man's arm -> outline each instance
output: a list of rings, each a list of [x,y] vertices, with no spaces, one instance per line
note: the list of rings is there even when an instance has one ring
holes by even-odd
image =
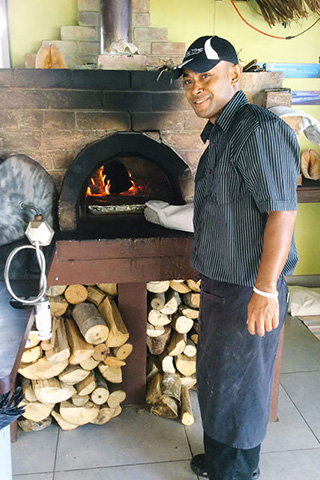
[[[281,273],[289,253],[293,234],[296,216],[297,211],[271,211],[269,214],[265,229],[262,255],[255,286],[262,291],[271,293],[276,292],[277,281]],[[253,293],[250,301],[248,305],[248,319],[247,321],[249,333],[253,335],[256,333],[260,336],[264,336],[266,331],[268,332],[277,327],[279,323],[279,306],[277,298],[269,298]]]

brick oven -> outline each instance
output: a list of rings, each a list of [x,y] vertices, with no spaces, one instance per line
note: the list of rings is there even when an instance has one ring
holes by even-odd
[[[88,212],[85,193],[95,172],[112,161],[123,162],[133,174],[145,183],[162,178],[163,190],[153,192],[149,198],[165,195],[161,199],[177,204],[191,201],[193,196],[193,175],[203,148],[199,134],[205,122],[197,118],[184,98],[181,82],[171,83],[168,74],[155,71],[53,70],[0,70],[1,105],[0,156],[5,157],[14,153],[26,154],[43,166],[55,181],[59,194],[59,229],[56,233],[55,250],[48,274],[49,285],[70,284],[118,283],[118,300],[120,310],[135,348],[124,371],[124,381],[128,403],[144,403],[146,382],[146,281],[193,278],[195,272],[188,266],[192,237],[189,233],[171,230],[146,222],[142,214],[93,215]],[[264,104],[263,79],[268,79],[268,88],[282,86],[282,74],[262,72],[244,75],[243,88],[252,102]],[[147,179],[136,166],[144,163],[153,169]]]

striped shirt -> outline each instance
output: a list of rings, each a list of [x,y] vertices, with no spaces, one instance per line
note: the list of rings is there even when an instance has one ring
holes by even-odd
[[[208,122],[201,135],[203,142],[208,141],[208,145],[199,162],[195,180],[194,215],[194,236],[191,257],[191,265],[200,273],[212,279],[244,286],[254,286],[262,252],[264,231],[269,211],[297,210],[297,183],[300,170],[299,145],[292,129],[278,117],[267,110],[256,105],[249,104],[243,92],[239,91],[226,106],[215,123]],[[292,274],[298,261],[298,257],[293,238],[290,251],[283,270],[282,275]]]

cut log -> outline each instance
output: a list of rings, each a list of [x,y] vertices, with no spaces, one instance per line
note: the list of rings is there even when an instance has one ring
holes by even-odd
[[[147,285],[147,291],[151,292],[152,293],[163,293],[167,291],[170,285],[170,282],[168,281],[158,281],[156,282],[148,282]]]
[[[60,318],[54,318],[55,332],[54,340],[54,344],[52,349],[45,352],[46,357],[49,361],[54,363],[59,362],[66,360],[70,357],[70,350],[69,346],[65,327],[64,320]]]
[[[25,413],[24,411],[23,417],[34,422],[39,422],[47,418],[51,413],[54,407],[54,404],[44,404],[40,402],[29,402],[24,399],[22,403],[23,404],[25,408]]]
[[[190,331],[194,324],[193,320],[189,318],[179,314],[177,314],[173,316],[172,323],[173,328],[178,332],[182,334]]]
[[[22,390],[26,400],[30,402],[34,402],[37,401],[37,398],[33,390],[32,384],[30,380],[26,378],[22,377],[21,378],[21,382]]]
[[[47,404],[53,404],[58,403],[62,401],[67,400],[73,396],[77,392],[73,386],[64,384],[56,378],[52,378],[45,380],[36,380],[32,381],[33,389],[38,401]]]
[[[161,402],[161,403],[151,407],[150,412],[158,416],[170,419],[176,419],[178,416],[178,402],[174,399],[171,397],[167,397],[163,396]]]
[[[166,350],[164,353],[159,356],[159,358],[161,365],[162,371],[165,373],[175,373],[176,371],[173,360],[174,357],[170,356]]]
[[[32,363],[39,359],[40,358],[42,354],[42,350],[39,344],[37,346],[30,348],[25,349],[22,355],[21,362],[26,363]]]
[[[129,357],[133,350],[133,345],[130,343],[126,343],[118,347],[112,348],[112,351],[113,355],[122,360],[124,360]]]
[[[90,422],[91,423],[98,425],[103,425],[105,424],[113,418],[114,418],[115,413],[115,409],[114,408],[110,408],[107,404],[105,404],[100,407],[98,415],[95,419]]]
[[[120,404],[119,406],[118,406],[114,409],[113,418],[117,417],[118,416],[122,413],[122,408]]]
[[[199,315],[199,310],[194,308],[190,308],[183,304],[181,304],[178,309],[180,313],[188,318],[194,319],[198,319]]]
[[[168,354],[171,356],[176,356],[182,353],[183,353],[187,343],[186,334],[184,334],[180,333],[175,330],[173,330],[168,348]]]
[[[21,364],[18,372],[23,376],[32,380],[47,379],[57,376],[66,368],[68,364],[67,360],[63,362],[55,363],[49,362],[46,358],[42,357],[34,363],[27,365]]]
[[[104,378],[109,382],[117,384],[122,382],[122,371],[121,367],[116,366],[114,367],[100,363],[98,367],[99,371]]]
[[[102,376],[98,370],[95,370],[94,375],[95,373],[95,380],[96,386],[94,390],[92,391],[91,396],[91,400],[97,405],[102,405],[106,403],[108,399],[110,394],[108,385],[106,381]]]
[[[124,402],[126,398],[126,393],[123,389],[119,389],[113,385],[109,385],[110,390],[110,394],[108,398],[107,403],[109,407],[114,409]]]
[[[146,342],[150,352],[153,355],[159,355],[164,352],[170,340],[171,328],[171,326],[167,325],[163,334],[159,336],[155,337],[151,337],[147,335],[147,337]]]
[[[187,293],[183,295],[183,302],[187,307],[191,308],[198,309],[200,305],[200,295],[201,294],[190,291],[192,292]]]
[[[86,341],[91,344],[96,345],[100,343],[105,342],[108,337],[109,333],[109,329],[106,323],[96,307],[92,304],[88,302],[83,302],[83,303],[76,305],[73,310],[72,315],[82,335]]]
[[[198,341],[198,334],[194,328],[190,331],[189,336],[191,340],[192,340],[195,345],[197,345]]]
[[[147,323],[147,335],[151,337],[157,337],[163,335],[165,332],[165,327],[163,326],[156,326],[152,325],[149,323]]]
[[[51,286],[47,287],[45,294],[46,296],[51,297],[56,297],[63,294],[67,287],[66,285],[58,285],[54,286]]]
[[[50,310],[52,316],[60,316],[64,315],[68,308],[69,304],[65,298],[61,295],[60,296],[50,297],[49,296]]]
[[[111,296],[117,296],[117,284],[115,283],[99,283],[95,285],[102,291],[107,294]]]
[[[41,348],[44,352],[52,349],[53,347],[53,343],[52,345],[51,339],[49,340],[45,340],[41,341]],[[54,335],[54,332],[53,333]]]
[[[170,288],[181,294],[185,294],[191,291],[191,290],[186,284],[183,280],[171,280],[170,283]]]
[[[98,416],[99,412],[99,407],[91,402],[90,401],[81,407],[77,407],[70,401],[65,401],[60,403],[60,414],[64,420],[65,420],[69,423],[76,425],[83,425],[92,422]]]
[[[151,309],[148,313],[148,323],[155,326],[164,326],[168,325],[171,321],[171,317],[167,316],[169,315],[164,314],[157,310]]]
[[[31,348],[36,346],[40,343],[40,339],[38,337],[37,333],[31,332],[30,332],[28,337],[28,341],[27,342],[28,348]]]
[[[69,285],[64,292],[65,299],[66,299],[69,304],[76,305],[86,301],[88,295],[86,287],[82,285]]]
[[[108,336],[107,343],[109,347],[117,347],[122,345],[126,343],[129,338],[129,334],[127,329],[123,321],[117,306],[115,302],[110,297],[106,297],[104,301],[100,305],[98,310],[108,326],[110,331]]]
[[[147,385],[146,402],[148,405],[156,405],[160,402],[162,395],[162,377],[161,373],[157,373],[148,383]]]
[[[194,357],[190,358],[183,354],[176,356],[175,359],[175,364],[176,368],[182,375],[186,376],[190,376],[196,373],[196,357]]]
[[[190,357],[194,357],[195,356],[197,352],[197,348],[194,342],[189,338],[188,337],[186,346],[183,352],[186,356]]]
[[[96,386],[94,373],[90,372],[88,376],[83,380],[77,384],[76,383],[75,387],[79,396],[84,396],[89,395],[92,393]]]
[[[148,297],[148,302],[151,308],[156,309],[154,310],[159,310],[164,307],[165,303],[166,303],[165,294],[166,293],[162,292],[160,293],[155,293],[151,294],[151,292]]]
[[[181,385],[186,387],[189,389],[193,388],[196,384],[197,383],[196,374],[194,374],[190,376],[181,376]]]
[[[165,294],[166,302],[164,306],[160,309],[160,312],[167,315],[170,315],[178,311],[178,306],[180,305],[181,301],[179,294],[175,291],[171,289],[169,289]]]
[[[74,365],[79,364],[92,356],[94,351],[94,347],[90,344],[84,340],[75,322],[71,319],[66,319],[65,323],[71,354],[69,360],[70,364]]]
[[[70,431],[75,429],[78,428],[79,425],[72,424],[66,421],[58,412],[54,411],[52,411],[52,416],[56,421],[62,430]]]
[[[21,417],[18,420],[18,424],[21,429],[25,432],[38,431],[40,431],[46,428],[51,425],[52,421],[52,418],[53,417],[49,416],[43,420],[37,422]]]
[[[82,368],[89,371],[93,370],[97,367],[100,362],[92,358],[94,357],[89,357],[89,358],[80,363],[81,368]]]
[[[97,361],[98,363],[103,362],[106,357],[110,354],[110,349],[107,345],[106,343],[102,343],[97,345],[96,344],[93,355],[93,359]]]
[[[194,422],[194,418],[191,405],[189,390],[186,386],[182,386],[181,393],[181,421],[183,425],[189,426],[193,424]]]
[[[178,373],[164,373],[162,380],[162,394],[165,396],[169,396],[176,399],[179,403],[180,402],[181,396],[181,379]]]
[[[126,362],[116,357],[112,354],[108,354],[103,361],[103,363],[112,367],[121,367],[126,365]]]
[[[90,398],[89,395],[87,395],[81,396],[76,393],[71,398],[72,403],[76,406],[83,406],[88,402]]]
[[[74,385],[80,382],[86,378],[90,373],[89,371],[83,370],[80,366],[76,365],[68,365],[66,369],[59,375],[59,380],[67,385]]]
[[[147,364],[146,368],[147,372],[147,382],[148,382],[158,373],[160,373],[160,368],[159,358],[156,356],[151,355],[147,357]]]
[[[104,299],[106,295],[106,293],[100,290],[98,287],[89,285],[87,288],[87,294],[88,292],[87,301],[93,303],[97,308],[100,304]]]
[[[195,292],[200,293],[201,283],[201,279],[197,281],[193,280],[194,279],[190,279],[186,281],[187,284],[190,289]]]

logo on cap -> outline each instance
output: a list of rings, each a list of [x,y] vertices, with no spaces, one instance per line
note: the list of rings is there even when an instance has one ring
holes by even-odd
[[[204,47],[205,53],[208,59],[213,60],[219,60],[219,56],[217,52],[212,48],[211,43],[211,42],[212,37],[205,41]]]

